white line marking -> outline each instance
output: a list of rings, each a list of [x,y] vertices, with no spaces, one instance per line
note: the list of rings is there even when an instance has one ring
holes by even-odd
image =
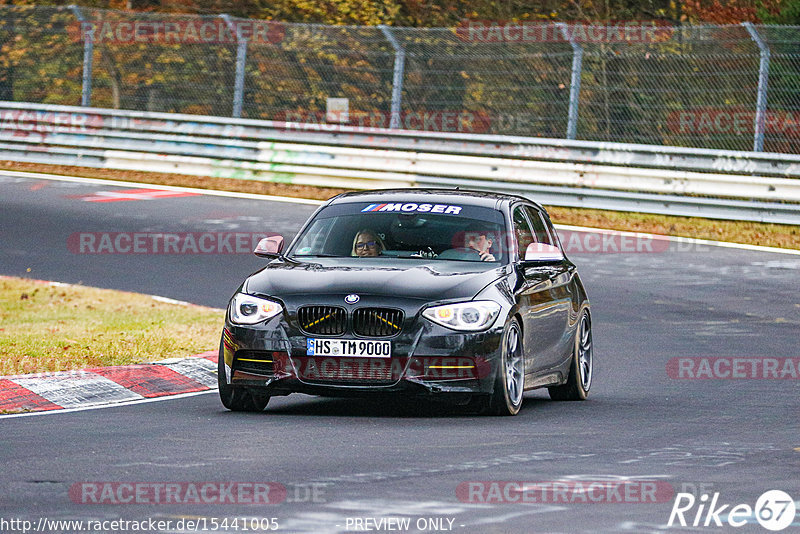
[[[176,186],[112,180],[46,174],[21,171],[14,171],[0,170],[0,174],[23,178],[29,178],[98,185],[135,187],[142,188],[148,186],[165,190],[196,193],[202,195],[227,197],[280,202],[313,205],[321,205],[324,201],[300,198],[223,191]]]
[[[170,400],[217,392],[217,388],[205,391],[185,393],[152,398],[147,398],[139,400],[128,401],[110,404],[90,406],[74,408],[12,414],[0,415],[0,419],[37,416],[69,413],[92,410],[140,404]]]
[[[205,308],[212,311],[219,312],[225,312],[227,309],[217,308],[211,308],[193,303],[185,301],[170,298],[156,295],[150,295],[152,299],[163,303],[182,306],[197,307]]]
[[[189,302],[170,298],[156,295],[152,295],[151,298],[154,300],[164,303],[183,306],[190,306],[191,304]]]

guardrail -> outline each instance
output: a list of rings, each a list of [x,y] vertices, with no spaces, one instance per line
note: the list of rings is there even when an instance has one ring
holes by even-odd
[[[741,152],[533,138],[374,129],[320,124],[309,124],[7,102],[0,102],[0,160],[172,173],[346,188],[457,186],[529,195],[542,204],[796,224],[800,223],[800,155]]]

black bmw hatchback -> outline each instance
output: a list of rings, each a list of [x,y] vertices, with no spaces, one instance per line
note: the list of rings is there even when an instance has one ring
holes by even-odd
[[[566,258],[545,209],[527,199],[510,195],[452,190],[397,189],[343,194],[328,201],[314,213],[285,251],[282,236],[263,239],[254,252],[272,261],[245,280],[229,302],[219,353],[219,393],[225,408],[238,411],[262,411],[271,397],[295,392],[331,396],[411,395],[468,405],[487,413],[513,415],[521,409],[524,391],[547,386],[551,399],[584,400],[592,383],[593,360],[590,306],[575,265]]]

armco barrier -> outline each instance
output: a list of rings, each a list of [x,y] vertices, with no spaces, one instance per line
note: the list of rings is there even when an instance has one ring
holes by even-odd
[[[531,138],[407,131],[171,114],[123,111],[0,101],[0,159],[15,161],[172,173],[347,188],[372,188],[422,186],[464,187],[511,192],[527,195],[545,204],[731,219],[800,224],[800,156]]]

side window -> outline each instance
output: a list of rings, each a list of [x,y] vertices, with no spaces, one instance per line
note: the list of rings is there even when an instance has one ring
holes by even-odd
[[[555,237],[539,211],[529,206],[525,206],[524,209],[531,223],[536,242],[554,246],[558,246]]]
[[[513,220],[514,232],[517,242],[520,257],[524,257],[525,252],[529,244],[534,243],[534,235],[524,214],[522,206],[517,206],[513,212]]]
[[[549,217],[545,213],[540,213],[540,217],[541,217],[544,223],[546,229],[548,233],[551,237],[551,241],[553,245],[563,250],[563,247],[560,238]]]

